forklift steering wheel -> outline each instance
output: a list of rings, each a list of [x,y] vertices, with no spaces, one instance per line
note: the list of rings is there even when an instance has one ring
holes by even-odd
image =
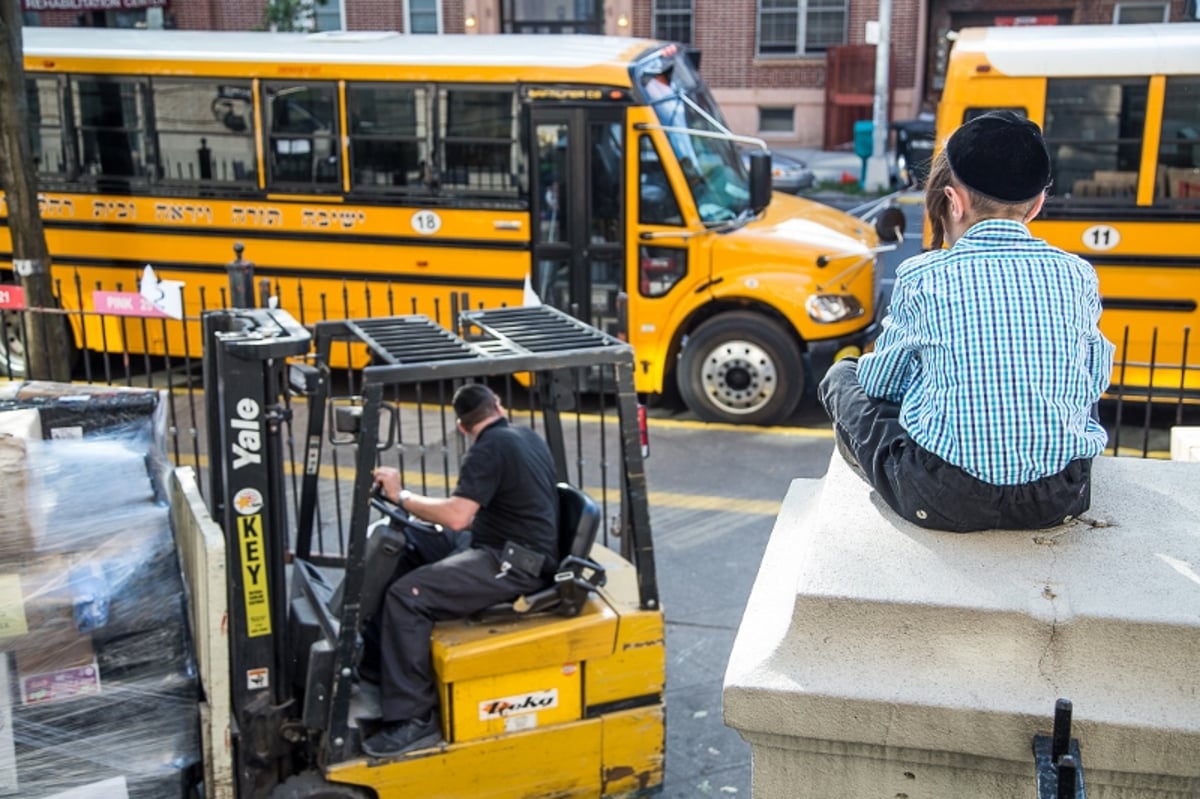
[[[417,533],[443,536],[447,534],[442,526],[423,521],[409,514],[385,496],[379,486],[374,486],[371,491],[370,504],[388,518],[392,527],[404,532],[413,531]]]

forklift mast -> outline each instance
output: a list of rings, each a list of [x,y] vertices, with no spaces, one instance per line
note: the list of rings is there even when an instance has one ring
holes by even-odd
[[[312,697],[319,693],[330,698],[321,711],[326,743],[322,758],[335,763],[351,755],[348,722],[352,672],[349,666],[361,610],[358,601],[363,587],[370,493],[380,450],[394,446],[394,424],[381,431],[380,419],[394,419],[385,400],[385,390],[417,386],[426,381],[460,382],[531,374],[544,421],[543,431],[555,461],[559,480],[567,480],[568,472],[560,415],[560,398],[569,391],[561,382],[570,374],[602,367],[612,369],[611,383],[600,390],[615,394],[621,434],[622,557],[636,566],[640,606],[657,610],[659,602],[651,537],[638,405],[633,385],[634,361],[632,347],[549,306],[466,311],[459,315],[459,331],[449,331],[423,315],[319,322],[314,329],[316,360],[320,374],[310,398],[304,475],[297,524],[296,562],[305,563],[313,559],[312,545],[318,482],[327,413],[330,354],[335,346],[365,344],[371,363],[361,371],[356,397],[361,422],[356,433],[355,465],[343,583],[344,602],[337,625],[326,625],[336,633],[336,646],[309,659],[309,671],[322,675],[308,680],[305,716],[309,726],[314,725]],[[332,691],[314,690],[327,679],[333,680]],[[334,662],[319,664],[328,655]]]
[[[277,764],[291,749],[278,732],[293,700],[285,637],[288,600],[285,589],[288,536],[281,428],[290,411],[281,401],[287,358],[307,354],[312,336],[286,312],[272,309],[232,309],[207,312],[202,319],[204,342],[204,377],[210,468],[209,511],[225,532],[227,564],[234,765],[239,797],[260,796],[279,780]]]

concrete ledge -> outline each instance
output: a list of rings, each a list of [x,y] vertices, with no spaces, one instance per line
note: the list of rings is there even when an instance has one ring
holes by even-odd
[[[1170,446],[1170,459],[1177,461],[1200,462],[1200,427],[1188,427],[1178,426],[1171,429]]]
[[[1067,696],[1075,705],[1074,736],[1080,738],[1089,799],[1200,797],[1200,464],[1106,458],[1096,461],[1093,508],[1085,519],[1043,532],[993,531],[963,535],[922,530],[899,518],[835,454],[825,479],[794,481],[780,512],[730,658],[725,685],[725,720],[753,745],[755,797],[1031,797],[1035,792],[1031,736],[1049,730],[1054,701]]]

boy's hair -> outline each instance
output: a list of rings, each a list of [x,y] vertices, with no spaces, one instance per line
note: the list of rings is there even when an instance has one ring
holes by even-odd
[[[949,210],[949,199],[943,190],[952,183],[953,177],[944,148],[934,158],[925,182],[924,199],[925,210],[930,222],[932,232],[931,249],[942,249],[945,239],[945,217]]]
[[[460,387],[453,396],[452,403],[459,421],[465,428],[469,430],[481,421],[494,414],[499,409],[499,400],[489,387],[479,383],[470,383]]]

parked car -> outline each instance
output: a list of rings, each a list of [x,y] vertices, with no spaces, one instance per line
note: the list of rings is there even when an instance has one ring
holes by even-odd
[[[895,133],[895,169],[892,176],[894,185],[917,187],[922,186],[930,168],[935,142],[935,120],[933,115],[926,114],[915,119],[892,122],[890,127]]]
[[[778,152],[772,152],[772,185],[774,190],[789,193],[796,193],[804,189],[810,188],[814,183],[814,174],[804,162]],[[741,154],[744,166],[749,169],[749,149],[742,149]]]

